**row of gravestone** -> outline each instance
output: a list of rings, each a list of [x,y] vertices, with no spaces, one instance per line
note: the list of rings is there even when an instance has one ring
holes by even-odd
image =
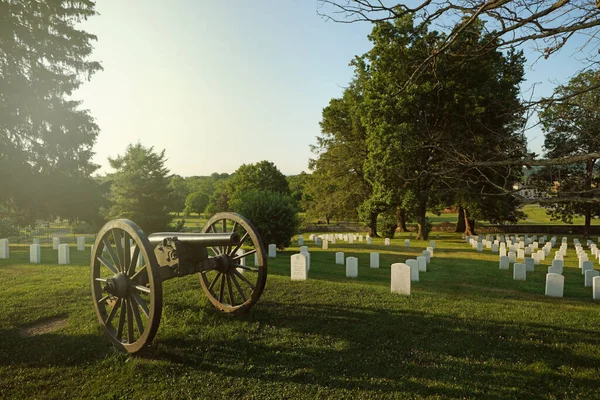
[[[424,251],[415,259],[408,259],[403,263],[395,263],[391,265],[391,292],[396,293],[410,295],[411,287],[411,282],[419,281],[419,272],[427,272],[427,264],[429,264],[433,255],[433,249]],[[290,274],[291,280],[298,281],[307,280],[310,269],[310,254],[307,246],[301,246],[300,253],[294,254],[290,257]],[[344,252],[335,252],[335,264],[346,266],[346,277],[353,278],[358,278],[358,257],[344,257]],[[379,268],[380,264],[379,252],[370,252],[370,268]]]
[[[58,251],[58,264],[70,264],[70,251],[69,244],[60,244],[60,239],[57,237],[53,237],[53,249]],[[41,263],[41,248],[38,238],[34,238],[33,242],[30,246],[30,263],[35,264]],[[10,255],[9,239],[0,239],[0,259],[8,259]],[[77,238],[77,251],[85,251],[85,237],[81,236]]]
[[[338,240],[342,240],[347,242],[350,244],[354,244],[354,241],[363,242],[363,234],[326,234],[320,235],[312,234],[309,236],[309,240],[313,241],[316,245],[321,246],[324,250],[328,249],[329,244],[336,244]],[[299,246],[304,246],[304,238],[302,234],[297,237],[297,242]],[[372,239],[367,233],[366,238],[366,245],[372,245]],[[388,246],[391,245],[391,238],[384,238],[384,245]],[[410,247],[410,239],[405,239],[404,242],[405,247]],[[435,241],[431,241],[431,247],[435,247]]]
[[[553,237],[548,243],[546,237],[541,238],[539,242],[529,243],[530,248],[537,249],[539,244],[544,244],[544,247],[535,253],[531,253],[531,257],[525,257],[527,248],[522,246],[528,242],[522,242],[523,238],[515,237],[516,247],[513,243],[509,243],[509,250],[517,250],[517,254],[513,251],[506,253],[506,244],[501,241],[499,267],[507,271],[513,262],[513,280],[526,280],[527,272],[534,272],[536,266],[548,256],[557,239]],[[563,270],[567,249],[567,238],[563,236],[559,250],[555,252],[555,258],[547,269],[545,295],[553,297],[564,297],[564,281]],[[579,260],[579,266],[584,276],[584,286],[592,288],[592,296],[594,300],[600,300],[600,271],[594,270],[592,262],[588,260],[587,255],[578,240],[573,239]],[[593,255],[600,259],[600,251],[592,241],[588,239],[587,243],[591,250]],[[482,251],[481,239],[476,240],[477,244],[472,243],[476,239],[472,237],[464,237],[468,242],[479,251]],[[523,259],[523,263],[516,263],[516,257]],[[492,244],[497,245],[497,240]]]

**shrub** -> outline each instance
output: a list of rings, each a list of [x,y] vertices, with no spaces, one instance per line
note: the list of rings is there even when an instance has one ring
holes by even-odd
[[[16,222],[14,219],[7,218],[3,218],[1,219],[0,220],[0,238],[5,238],[13,236],[15,236],[18,234],[18,230]]]
[[[393,214],[384,213],[381,217],[378,222],[378,226],[377,230],[383,237],[393,239],[397,226],[396,218]]]
[[[95,226],[87,222],[82,221],[75,224],[71,227],[73,235],[74,234],[93,234],[97,233],[99,229]]]
[[[244,216],[256,227],[265,247],[269,244],[276,244],[278,249],[283,249],[290,245],[292,236],[296,233],[300,222],[297,214],[297,210],[291,197],[288,195],[267,191],[251,190],[238,195],[236,199],[232,201],[231,206],[234,212],[238,213]]]

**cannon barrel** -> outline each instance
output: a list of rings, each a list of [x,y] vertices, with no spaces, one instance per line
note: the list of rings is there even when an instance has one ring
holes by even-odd
[[[237,246],[240,242],[240,235],[234,232],[218,233],[191,233],[169,232],[157,232],[159,233],[154,233],[148,236],[148,239],[152,246],[155,246],[167,238],[173,238],[175,237],[180,241],[187,244],[198,245],[203,247],[216,246]]]

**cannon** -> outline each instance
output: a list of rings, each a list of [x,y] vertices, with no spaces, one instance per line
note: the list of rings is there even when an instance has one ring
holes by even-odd
[[[98,233],[91,255],[91,289],[96,315],[105,334],[118,350],[128,353],[139,352],[151,343],[157,332],[160,323],[162,308],[162,283],[167,280],[198,273],[203,290],[212,304],[220,311],[233,314],[247,312],[259,299],[265,287],[267,274],[267,264],[262,242],[254,226],[243,216],[233,213],[218,213],[208,220],[200,233],[161,232],[146,236],[139,226],[127,219],[112,220],[105,224]],[[252,267],[249,261],[253,258]]]

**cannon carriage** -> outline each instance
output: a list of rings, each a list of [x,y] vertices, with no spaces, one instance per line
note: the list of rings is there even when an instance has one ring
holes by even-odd
[[[261,239],[252,224],[242,216],[234,213],[218,213],[209,220],[200,233],[183,233],[167,232],[155,233],[148,236],[132,221],[124,219],[110,221],[102,227],[96,239],[91,257],[91,289],[96,314],[105,334],[117,349],[129,353],[137,353],[151,343],[159,327],[162,309],[162,283],[167,280],[198,273],[203,290],[216,308],[225,313],[240,313],[248,311],[259,299],[265,286],[267,274],[267,263]]]

